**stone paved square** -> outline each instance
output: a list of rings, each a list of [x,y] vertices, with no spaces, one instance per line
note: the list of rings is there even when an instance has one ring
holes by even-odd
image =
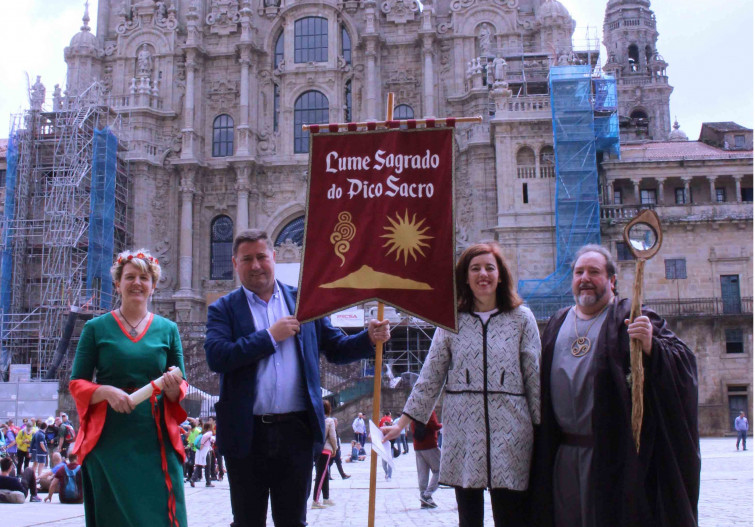
[[[707,438],[700,441],[703,458],[699,512],[699,527],[751,527],[753,523],[753,462],[752,451],[735,451],[735,438]],[[459,525],[453,489],[440,488],[433,497],[440,507],[434,510],[422,510],[419,504],[414,455],[411,449],[409,454],[396,459],[397,465],[392,481],[386,483],[380,464],[378,470],[375,526],[380,527],[448,527]],[[359,463],[344,463],[344,470],[351,478],[343,481],[334,469],[330,498],[337,504],[327,509],[307,511],[310,527],[361,527],[367,525],[369,474],[369,460]],[[36,526],[81,527],[85,526],[83,505],[32,503],[28,502],[22,505],[1,504],[0,511],[3,527],[29,527]],[[200,525],[204,527],[227,527],[231,520],[231,515],[228,484],[227,480],[217,483],[214,488],[205,488],[201,481],[195,489],[186,485],[186,491],[189,525]],[[494,527],[489,502],[486,495],[486,526]],[[268,527],[273,527],[272,520],[268,514]]]

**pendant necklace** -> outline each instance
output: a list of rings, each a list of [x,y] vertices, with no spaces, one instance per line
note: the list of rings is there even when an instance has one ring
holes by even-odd
[[[577,327],[577,318],[576,306],[573,308],[574,312],[574,329],[576,337],[571,346],[571,353],[573,356],[578,358],[583,356],[590,352],[591,348],[591,342],[588,336],[591,329],[594,324],[600,317],[607,308],[609,304],[607,304],[597,315],[593,317],[591,322],[584,336],[580,336]]]
[[[132,338],[138,336],[137,328],[147,316],[149,314],[149,310],[135,326],[130,323],[122,312],[122,308],[119,308],[119,312],[123,320],[130,326],[129,334]],[[575,315],[576,317],[576,312]]]

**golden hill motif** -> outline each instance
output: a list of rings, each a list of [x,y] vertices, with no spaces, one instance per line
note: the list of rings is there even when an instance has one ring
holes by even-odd
[[[408,279],[401,278],[390,274],[376,271],[367,265],[363,265],[360,269],[342,278],[327,284],[320,285],[321,288],[340,288],[363,289],[390,289],[413,290],[432,290],[432,287],[428,284]]]

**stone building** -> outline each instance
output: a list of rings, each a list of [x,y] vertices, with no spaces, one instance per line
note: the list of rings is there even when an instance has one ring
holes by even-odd
[[[90,31],[88,13],[64,54],[69,69],[65,96],[75,96],[98,80],[104,87],[106,102],[121,118],[133,191],[133,244],[153,250],[164,267],[155,301],[156,309],[182,323],[202,325],[208,303],[235,287],[230,255],[233,233],[250,226],[266,229],[276,243],[278,262],[297,262],[301,256],[309,139],[300,124],[383,119],[388,91],[396,94],[395,118],[483,115],[483,123],[456,127],[457,248],[483,238],[499,239],[517,279],[538,279],[553,271],[555,263],[554,200],[556,186],[552,115],[548,81],[550,66],[580,64],[600,69],[598,40],[574,44],[575,21],[558,0],[265,0],[99,0],[97,36]],[[702,432],[719,433],[731,428],[730,409],[752,408],[752,131],[731,123],[707,123],[698,141],[689,141],[677,124],[670,129],[668,66],[656,46],[659,33],[649,0],[608,0],[602,36],[608,51],[601,69],[616,78],[622,142],[621,159],[608,155],[599,160],[602,239],[619,258],[621,291],[628,293],[634,271],[620,237],[622,227],[639,208],[652,207],[658,212],[666,230],[662,252],[648,264],[646,276],[647,301],[658,308],[699,354]]]

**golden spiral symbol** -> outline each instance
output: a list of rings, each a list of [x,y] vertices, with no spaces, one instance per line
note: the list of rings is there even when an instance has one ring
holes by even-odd
[[[335,227],[333,232],[330,237],[330,241],[334,246],[335,253],[342,261],[341,266],[343,266],[345,262],[345,257],[343,256],[350,248],[350,242],[354,237],[356,233],[356,226],[351,222],[352,218],[350,213],[345,211],[338,214],[338,222]]]

